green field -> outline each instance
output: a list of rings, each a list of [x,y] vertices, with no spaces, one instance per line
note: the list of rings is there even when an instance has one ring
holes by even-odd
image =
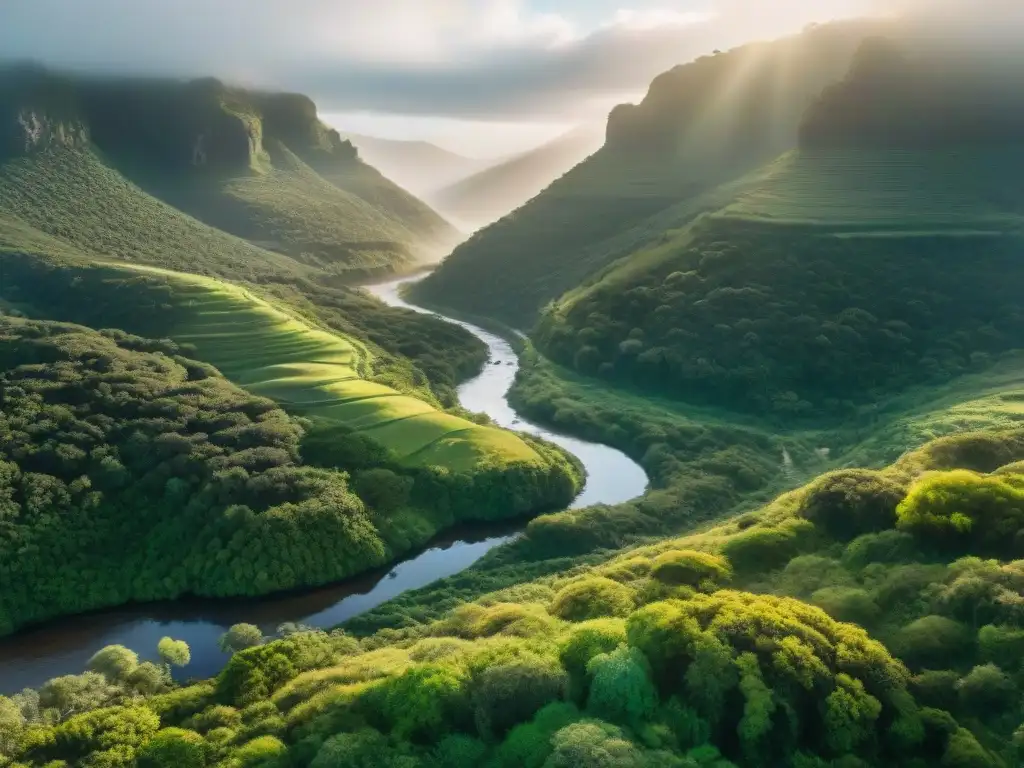
[[[196,357],[217,367],[226,377],[253,392],[268,397],[324,427],[338,426],[362,432],[390,450],[401,462],[411,466],[445,466],[455,471],[471,471],[484,465],[492,466],[519,462],[542,463],[541,457],[516,434],[476,424],[436,410],[422,401],[361,378],[368,363],[366,348],[341,336],[314,327],[278,309],[249,290],[214,279],[145,267],[131,269],[165,278],[182,318],[165,334],[177,342],[194,346]]]

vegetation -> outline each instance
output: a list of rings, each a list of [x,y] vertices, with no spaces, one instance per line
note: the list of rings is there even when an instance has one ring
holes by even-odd
[[[78,245],[96,252],[177,269],[212,271],[236,279],[260,272],[317,272],[349,278],[406,269],[425,257],[435,257],[455,243],[458,234],[432,210],[360,161],[354,148],[317,120],[315,104],[301,95],[253,93],[208,79],[184,83],[156,80],[101,80],[9,67],[0,73],[0,114],[10,114],[12,124],[32,125],[0,152],[0,209],[50,234],[75,238]],[[175,247],[181,239],[198,235],[210,242],[205,253]],[[151,245],[142,251],[125,249],[143,231]],[[283,256],[248,247],[223,234],[229,232]],[[153,214],[168,222],[154,239]],[[217,233],[182,215],[182,211],[224,231]]]
[[[1021,112],[1015,90],[989,65],[976,70],[959,58],[936,73],[918,64],[906,75],[903,60],[874,45],[864,46],[847,80],[830,90],[807,112],[802,148],[730,187],[734,202],[682,229],[666,233],[661,243],[635,252],[547,308],[534,339],[541,351],[580,372],[692,402],[775,415],[781,423],[802,417],[849,418],[863,403],[877,403],[897,393],[983,370],[1020,345],[1016,296],[1022,278],[1015,255],[1020,250],[1024,202],[1013,180],[1023,152],[1017,129]],[[968,117],[974,131],[936,116],[943,129],[920,139],[889,129],[890,125],[924,126],[917,101]],[[983,119],[971,109],[979,97],[990,106]],[[986,75],[993,81],[979,95],[972,86]],[[856,122],[837,119],[851,110],[862,116]]]
[[[434,274],[416,286],[411,294],[419,301],[495,318],[519,328],[530,328],[547,302],[576,287],[619,258],[659,243],[667,232],[685,225],[701,212],[721,207],[715,188],[746,173],[796,145],[800,121],[809,101],[845,73],[863,37],[886,27],[888,22],[855,21],[823,25],[782,41],[752,44],[676,67],[655,79],[641,104],[618,106],[609,117],[606,146],[524,205],[459,246]]]
[[[0,564],[5,588],[0,596],[0,633],[53,616],[135,600],[169,599],[181,595],[249,595],[334,581],[386,562],[458,520],[526,513],[571,499],[578,481],[562,455],[535,441],[529,449],[554,464],[461,473],[424,464],[394,461],[353,436],[334,434],[331,455],[348,461],[326,462],[324,450],[303,444],[306,428],[268,400],[237,389],[209,365],[186,358],[172,341],[150,341],[118,331],[95,332],[75,326],[0,317],[0,503]],[[311,453],[326,469],[317,469],[299,457]],[[145,546],[125,552],[124,541],[147,542]]]
[[[84,760],[85,765],[155,764],[174,759],[205,766],[264,764],[295,766],[367,765],[690,766],[1007,766],[1018,761],[1013,735],[1024,716],[1019,562],[978,557],[937,547],[927,531],[901,532],[904,509],[945,503],[920,488],[942,477],[953,488],[987,477],[1014,484],[1024,451],[1024,432],[1018,429],[938,439],[881,471],[831,475],[781,497],[755,513],[690,536],[620,553],[602,564],[548,577],[510,592],[495,593],[404,631],[389,630],[358,640],[344,633],[301,631],[238,651],[216,680],[178,690],[132,688],[134,658],[126,649],[104,649],[90,665],[108,672],[56,680],[37,694],[43,702],[63,701],[64,711],[40,710],[32,691],[1,702],[4,752],[17,764],[42,766],[53,760]],[[874,497],[880,507],[898,487],[887,527],[869,533],[831,532],[809,520],[829,520],[825,508]],[[798,524],[806,528],[797,552],[744,562],[737,540]],[[1001,520],[968,503],[960,507],[977,512],[977,528],[998,527]],[[843,622],[853,607],[864,627]]]

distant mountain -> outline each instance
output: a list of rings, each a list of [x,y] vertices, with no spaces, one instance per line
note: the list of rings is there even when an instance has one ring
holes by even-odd
[[[248,91],[213,80],[97,79],[53,73],[33,66],[0,70],[0,213],[44,232],[81,241],[83,246],[122,259],[234,277],[226,263],[243,264],[248,271],[314,271],[344,279],[409,270],[448,251],[460,234],[431,208],[363,162],[352,145],[318,120],[315,104],[305,96]],[[227,242],[230,233],[261,248],[247,256],[244,242]],[[197,237],[212,244],[207,248],[190,247]]]
[[[431,194],[479,171],[495,161],[465,157],[428,142],[385,139],[342,131],[341,136],[353,144],[364,161],[380,170],[383,174],[414,194],[429,199]]]
[[[431,276],[412,290],[419,299],[472,313],[492,316],[520,327],[529,327],[547,303],[576,286],[617,259],[661,239],[668,231],[687,225],[699,212],[716,207],[702,198],[728,180],[735,180],[797,145],[799,127],[806,108],[826,86],[842,78],[862,40],[889,28],[887,20],[858,20],[820,25],[779,41],[749,44],[728,52],[706,56],[657,76],[640,104],[615,107],[608,120],[606,145],[519,208],[461,244]]]
[[[600,148],[604,141],[604,131],[600,128],[581,128],[566,134],[546,144],[518,155],[457,182],[433,194],[429,198],[439,210],[465,229],[476,229],[499,219],[539,193],[553,181]]]

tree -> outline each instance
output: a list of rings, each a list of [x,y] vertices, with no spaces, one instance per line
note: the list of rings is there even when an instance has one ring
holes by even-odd
[[[176,728],[167,728],[160,731],[140,749],[137,758],[138,768],[205,768],[211,756],[211,748],[200,734],[193,731]]]
[[[103,674],[110,683],[117,683],[124,682],[139,665],[138,654],[122,645],[111,645],[103,648],[92,656],[87,664],[88,670]]]
[[[218,641],[218,647],[225,653],[234,653],[252,647],[263,645],[264,637],[261,630],[255,625],[243,623],[232,625],[227,632],[221,635]]]
[[[931,615],[921,618],[902,628],[896,635],[893,646],[899,656],[911,665],[930,668],[941,668],[953,660],[961,658],[969,653],[973,644],[972,634],[967,627],[946,617]]]
[[[590,692],[587,701],[587,709],[602,719],[636,728],[645,722],[658,706],[658,695],[650,677],[650,667],[642,652],[638,648],[621,647],[609,653],[593,657],[586,667],[591,679]]]
[[[22,733],[25,725],[25,720],[20,707],[11,699],[0,695],[0,765],[4,756],[13,757],[20,746]]]
[[[1018,689],[1012,679],[995,664],[985,664],[974,668],[955,685],[961,705],[969,712],[979,717],[1004,712],[1018,699]]]
[[[471,686],[471,698],[475,720],[479,733],[483,736],[500,736],[513,726],[531,719],[537,711],[547,704],[564,697],[568,683],[567,675],[557,663],[551,660],[532,655],[526,655],[516,660],[484,668],[474,675]]]
[[[41,709],[55,711],[59,720],[63,720],[75,714],[99,708],[109,701],[116,691],[102,675],[94,672],[87,672],[80,675],[71,675],[54,678],[46,682],[39,690],[39,705]]]
[[[619,728],[599,721],[583,721],[567,726],[556,733],[552,738],[553,752],[544,764],[544,768],[632,768],[641,764],[639,751],[625,736]]]
[[[159,641],[157,649],[160,657],[168,668],[172,666],[184,667],[190,663],[191,659],[190,649],[188,645],[185,641],[173,639],[169,637],[164,637]]]

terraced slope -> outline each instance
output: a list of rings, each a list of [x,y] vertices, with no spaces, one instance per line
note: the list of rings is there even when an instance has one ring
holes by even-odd
[[[124,267],[100,267],[108,280],[124,279],[126,271],[157,277],[165,292],[160,298],[168,319],[160,334],[194,349],[193,356],[216,367],[230,380],[252,392],[273,399],[292,412],[308,417],[320,429],[340,428],[361,433],[383,447],[401,464],[412,467],[445,467],[454,472],[471,472],[521,463],[538,466],[545,463],[537,451],[512,432],[482,426],[438,410],[420,400],[363,378],[370,365],[366,347],[342,336],[319,329],[275,307],[246,288],[215,279],[142,266]],[[128,327],[128,331],[153,329]]]

